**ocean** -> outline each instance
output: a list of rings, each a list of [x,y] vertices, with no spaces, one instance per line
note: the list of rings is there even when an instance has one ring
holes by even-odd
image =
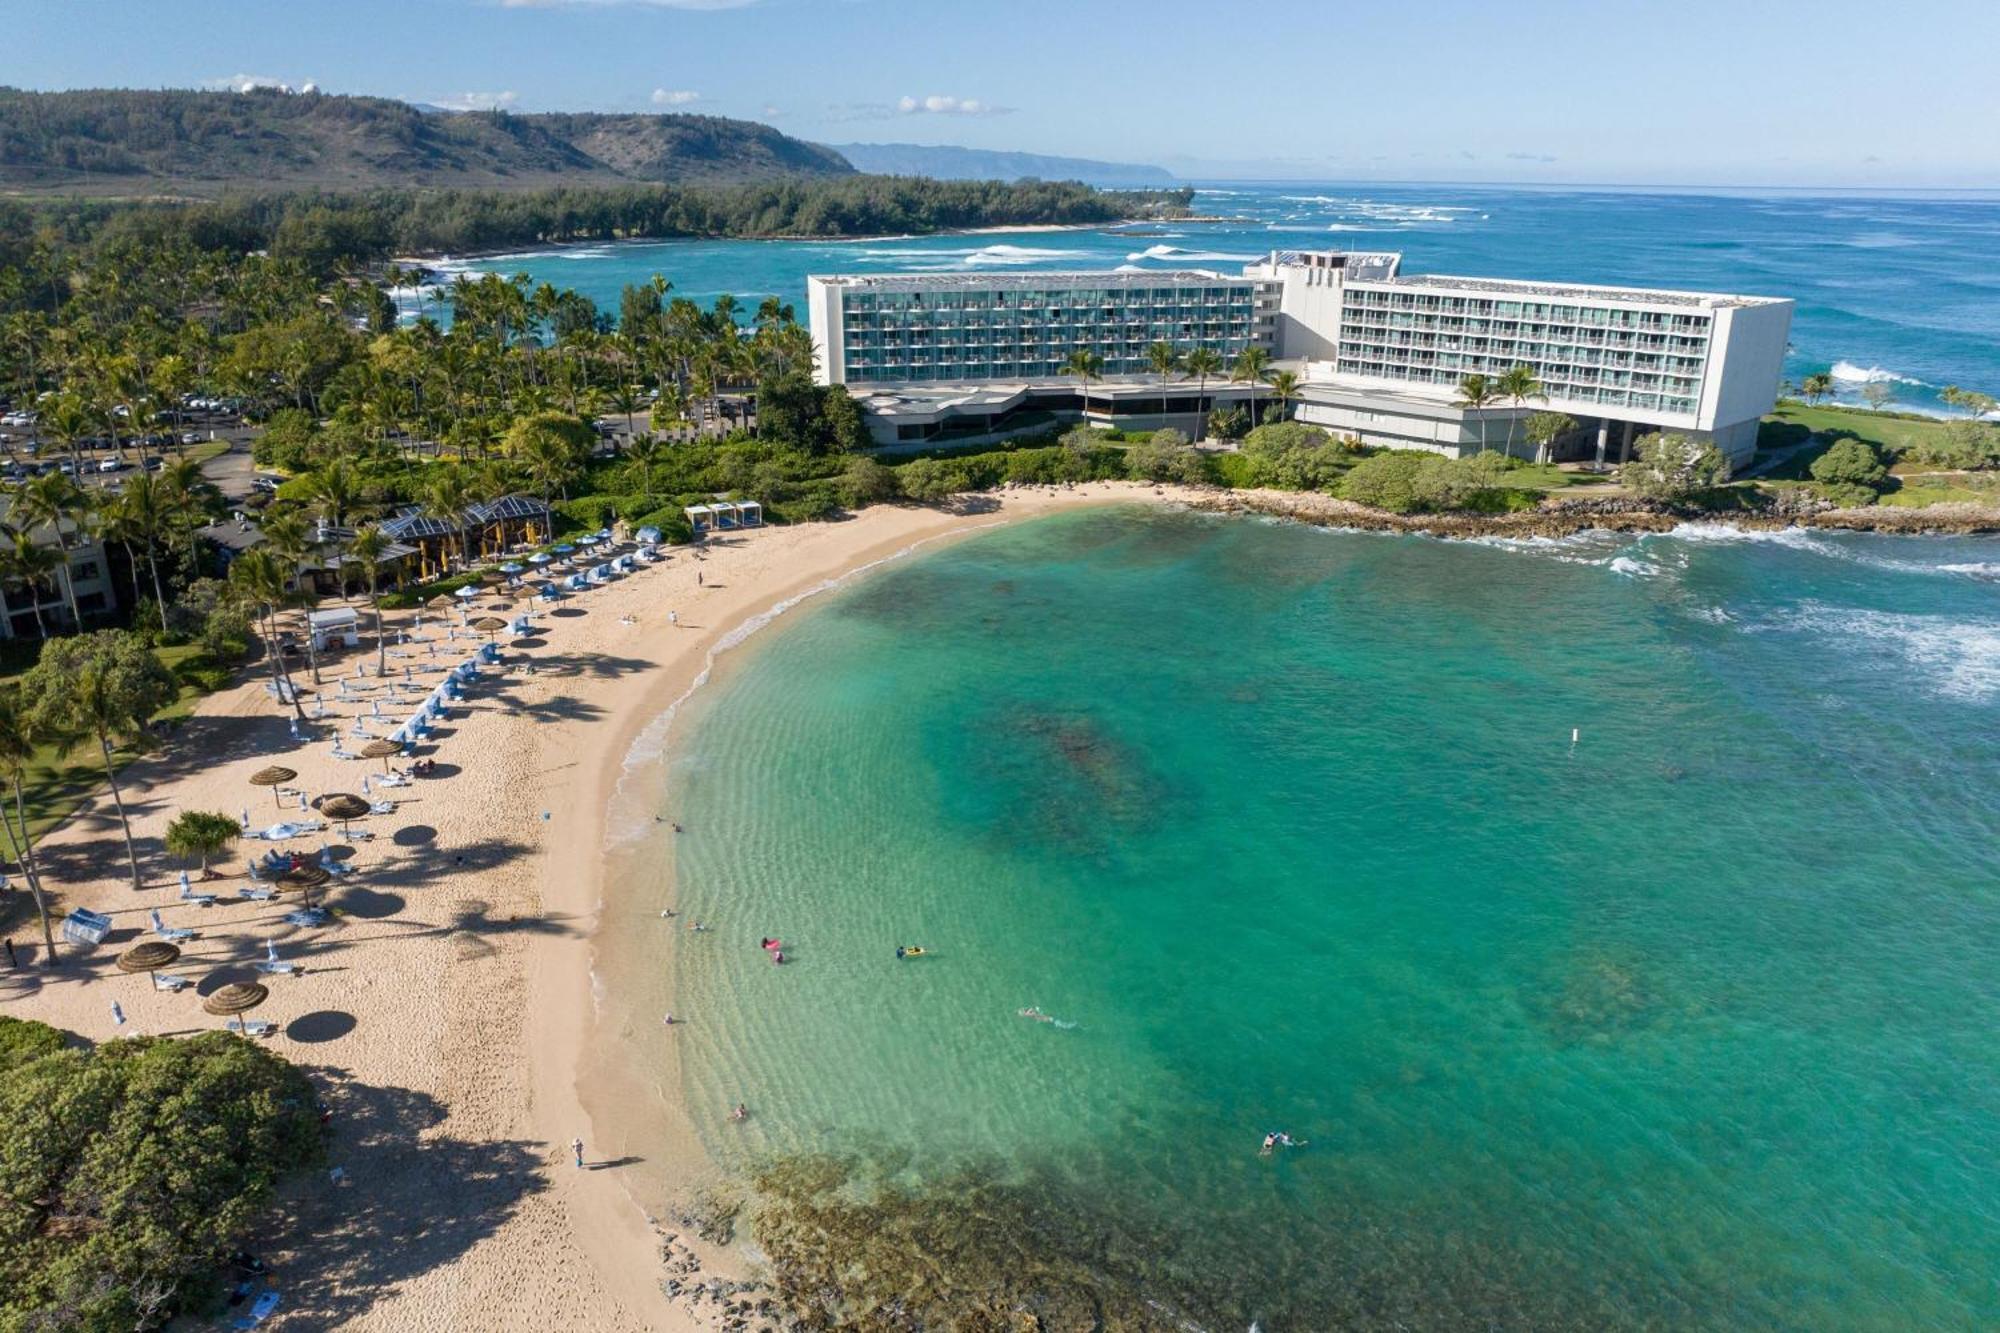
[[[1937,390],[1948,384],[2000,392],[2000,277],[1991,260],[2000,250],[2000,193],[1916,195],[1650,191],[1428,185],[1233,186],[1200,189],[1194,209],[1231,221],[1026,233],[798,241],[661,241],[554,248],[435,265],[442,272],[521,273],[584,293],[615,313],[621,288],[663,273],[681,294],[705,304],[726,291],[753,305],[770,294],[803,308],[807,274],[1204,267],[1232,271],[1274,249],[1346,248],[1402,251],[1406,271],[1682,288],[1789,297],[1798,301],[1787,375],[1832,370],[1841,400],[1858,402],[1865,384],[1887,384],[1905,410],[1937,411]]]
[[[2000,559],[1992,542],[1685,527],[1672,534],[1461,543],[1118,507],[1011,524],[889,565],[797,607],[731,651],[667,736],[655,825],[620,912],[642,922],[669,905],[711,929],[673,932],[672,1032],[640,1024],[636,1063],[673,1072],[706,1150],[736,1174],[832,1152],[893,1201],[867,1234],[884,1237],[920,1210],[939,1266],[1053,1250],[1204,1329],[1455,1328],[1969,1329],[2000,1324],[2000,1053],[1991,1033],[2000,987]]]

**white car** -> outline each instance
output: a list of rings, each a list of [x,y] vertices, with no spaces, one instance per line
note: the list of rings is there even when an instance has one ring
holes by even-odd
[[[113,473],[122,469],[124,465],[121,459],[114,457],[108,457],[98,462],[97,471],[101,473]]]

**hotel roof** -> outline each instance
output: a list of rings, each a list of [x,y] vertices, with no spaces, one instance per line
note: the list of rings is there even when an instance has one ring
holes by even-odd
[[[1557,284],[1518,280],[1466,277],[1438,274],[1405,274],[1393,278],[1373,280],[1372,285],[1394,287],[1423,287],[1470,292],[1563,299],[1651,304],[1695,308],[1715,308],[1774,304],[1786,298],[1580,284]]]
[[[1035,290],[1066,287],[1148,287],[1187,284],[1214,285],[1218,283],[1249,286],[1261,280],[1205,270],[1148,270],[1144,271],[1050,271],[1015,273],[907,273],[868,275],[812,275],[807,281],[852,289],[889,292],[942,291]]]

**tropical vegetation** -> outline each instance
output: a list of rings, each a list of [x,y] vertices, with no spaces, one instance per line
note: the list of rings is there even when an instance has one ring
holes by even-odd
[[[321,1161],[326,1137],[313,1088],[301,1071],[257,1045],[220,1031],[183,1039],[141,1038],[70,1047],[59,1030],[0,1016],[0,1201],[0,1329],[116,1330],[157,1327],[175,1314],[203,1315],[221,1309],[227,1260],[249,1240],[288,1174]]]

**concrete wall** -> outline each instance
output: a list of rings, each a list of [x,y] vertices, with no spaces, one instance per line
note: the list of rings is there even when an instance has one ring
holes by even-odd
[[[1729,307],[1716,310],[1707,367],[1704,376],[1700,425],[1707,430],[1719,430],[1763,417],[1773,407],[1782,373],[1794,303],[1787,300],[1749,306]]]
[[[819,277],[807,277],[808,326],[814,349],[814,377],[816,384],[825,385],[844,382],[843,340],[840,336],[842,319],[842,288]]]

